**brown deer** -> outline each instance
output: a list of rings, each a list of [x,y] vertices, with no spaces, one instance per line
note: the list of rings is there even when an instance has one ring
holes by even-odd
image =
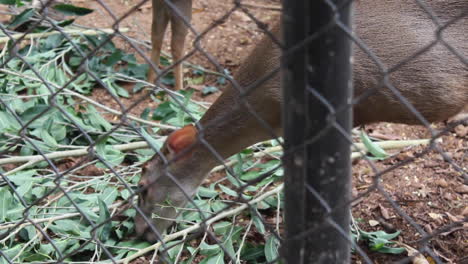
[[[184,49],[185,41],[188,30],[186,23],[190,23],[192,15],[192,0],[170,0],[171,5],[169,5],[163,0],[152,0],[153,12],[152,31],[151,35],[152,39],[152,44],[151,59],[157,68],[159,65],[162,45],[166,29],[170,20],[172,30],[171,49],[173,63],[177,63],[174,67],[175,82],[174,89],[179,90],[183,88],[183,68],[181,60],[184,54]],[[154,82],[156,79],[156,72],[151,68],[148,75],[149,82]],[[181,19],[180,14],[185,19]],[[177,8],[178,12],[175,11]]]
[[[138,205],[149,218],[153,212],[157,218],[152,219],[152,223],[159,232],[166,230],[173,222],[180,211],[174,207],[184,207],[187,203],[188,197],[192,197],[211,169],[225,159],[258,142],[270,139],[272,135],[265,130],[242,102],[247,101],[257,115],[274,128],[277,135],[281,135],[281,104],[280,74],[278,73],[257,87],[245,97],[239,98],[239,91],[232,86],[228,86],[224,92],[205,114],[196,126],[189,125],[175,132],[168,137],[160,152],[165,156],[156,155],[144,165],[140,185],[146,188],[140,193]],[[440,42],[388,74],[390,83],[430,122],[440,121],[456,114],[468,104],[468,67],[466,59],[468,55],[468,0],[451,0],[447,1],[429,0],[428,4],[443,23],[464,13],[465,17],[447,27],[442,34],[443,40],[457,50],[464,58],[456,56]],[[363,41],[385,65],[392,66],[409,57],[436,39],[436,26],[426,13],[412,0],[360,0],[355,5],[354,21],[356,33]],[[365,52],[354,45],[354,81],[355,97],[370,89],[379,89],[376,93],[354,106],[354,126],[382,121],[412,124],[420,124],[419,120],[411,113],[387,87],[379,87],[379,81],[383,75],[381,71]],[[275,70],[279,64],[280,48],[266,35],[244,62],[234,78],[242,87],[246,87]],[[141,215],[137,215],[135,221],[137,233],[150,241],[154,241],[158,238]],[[281,35],[279,22],[271,30],[278,39]],[[176,178],[178,185],[171,179]],[[216,150],[217,157],[211,150]]]

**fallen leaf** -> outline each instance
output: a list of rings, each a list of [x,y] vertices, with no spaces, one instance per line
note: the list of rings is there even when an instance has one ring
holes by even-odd
[[[369,225],[373,227],[379,225],[379,222],[375,220],[369,220]]]
[[[448,184],[446,180],[444,179],[439,179],[434,182],[439,186],[444,188],[448,187]]]
[[[451,221],[456,222],[462,221],[462,218],[464,217],[458,216],[454,216],[448,212],[445,213]]]
[[[424,255],[414,248],[402,243],[397,242],[398,245],[404,247],[407,251],[407,255],[412,258],[412,263],[415,264],[431,264],[425,257]]]
[[[386,220],[390,219],[390,215],[387,209],[380,204],[379,203],[379,207],[382,217]]]
[[[443,215],[435,213],[428,213],[429,216],[433,219],[437,221],[437,223],[441,224],[443,221]]]

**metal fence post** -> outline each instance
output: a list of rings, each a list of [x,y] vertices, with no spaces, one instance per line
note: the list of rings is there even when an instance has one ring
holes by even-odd
[[[350,101],[352,95],[351,66],[350,61],[351,41],[340,27],[350,27],[351,15],[351,5],[342,0],[324,1],[285,1],[283,13],[283,35],[286,49],[282,60],[282,80],[284,101],[283,120],[285,147],[284,163],[286,176],[285,191],[286,206],[285,210],[286,234],[282,250],[283,256],[288,263],[350,263],[350,243],[347,238],[349,231],[350,212],[348,204],[350,196],[350,145],[345,135],[349,135],[352,124],[351,107],[345,107]]]

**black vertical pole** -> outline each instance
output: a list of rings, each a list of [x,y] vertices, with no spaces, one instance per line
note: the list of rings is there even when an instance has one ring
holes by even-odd
[[[285,192],[286,206],[285,211],[286,235],[283,243],[282,254],[287,263],[293,264],[306,263],[350,263],[350,243],[345,236],[349,235],[350,212],[348,204],[350,197],[350,145],[343,133],[350,134],[352,123],[351,108],[343,109],[349,102],[352,95],[352,84],[350,56],[351,52],[351,41],[336,23],[331,23],[337,18],[343,26],[351,28],[351,4],[346,4],[347,0],[305,0],[301,1],[283,0],[283,35],[286,51],[282,59],[282,80],[284,101],[283,116],[283,123],[285,146],[285,154],[283,161],[285,168]],[[311,36],[315,36],[298,49],[298,45]]]

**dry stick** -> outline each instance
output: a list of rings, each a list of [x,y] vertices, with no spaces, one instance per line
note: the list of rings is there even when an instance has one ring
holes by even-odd
[[[261,195],[245,204],[243,204],[231,210],[223,212],[207,220],[204,224],[208,226],[215,222],[230,216],[237,214],[241,212],[249,207],[249,205],[253,205],[258,203],[273,195],[276,195],[283,190],[283,184],[281,184],[273,189]],[[117,263],[124,263],[126,264],[135,259],[147,253],[159,248],[162,244],[159,242],[138,251],[134,254],[126,258],[117,261]],[[202,224],[198,223],[192,226],[178,232],[167,235],[163,239],[165,243],[186,235],[200,228]]]
[[[29,219],[33,222],[37,224],[51,221],[51,222],[70,218],[80,216],[82,216],[82,214],[78,212],[74,213],[59,214],[58,216],[46,218],[33,219]],[[0,224],[0,230],[11,228],[16,226],[18,224],[14,223],[10,223],[12,224]],[[127,203],[125,202],[121,202],[119,203],[113,204],[109,206],[109,209],[117,208],[122,206],[123,205]],[[18,230],[26,226],[32,225],[32,223],[28,222],[26,222],[18,226]],[[95,207],[97,208],[91,208],[90,210],[93,212],[98,212],[99,208]]]
[[[11,174],[23,168],[44,160],[43,155],[34,155],[30,156],[18,156],[0,159],[0,165],[20,163],[26,162],[26,163],[17,168],[6,173],[5,175]],[[430,139],[424,139],[420,140],[394,141],[374,142],[383,149],[391,149],[400,148],[417,145],[425,145],[429,143]],[[52,152],[44,155],[49,159],[56,159],[69,157],[84,156],[90,151],[87,148],[73,150]],[[112,146],[117,150],[125,151],[144,148],[148,147],[148,143],[145,140],[136,142]],[[275,146],[253,154],[252,157],[257,158],[262,157],[271,153],[280,151],[282,150],[281,146]],[[217,166],[210,172],[215,172],[221,170],[226,166],[230,166],[236,163],[236,160],[232,160],[223,165]],[[354,146],[360,150],[365,151],[365,146],[361,143],[355,143]],[[362,152],[352,153],[352,159],[362,156]]]
[[[392,140],[377,142],[372,142],[375,144],[386,150],[393,149],[402,148],[410,146],[422,145],[426,145],[430,143],[430,139],[418,139],[416,140]],[[363,143],[354,143],[352,147],[352,151],[368,151]]]
[[[54,35],[62,34],[75,35],[96,35],[105,33],[106,34],[111,34],[117,32],[113,29],[105,29],[93,30],[89,29],[89,30],[74,29],[72,30],[63,30],[63,33],[59,31],[55,31],[39,33],[34,33],[26,34],[26,35],[22,33],[12,34],[11,37],[0,37],[0,43],[4,43],[9,41],[13,39],[15,40],[21,38],[19,37],[25,36],[24,39],[37,38],[48,37]],[[120,28],[119,31],[124,33],[129,31],[129,28]]]
[[[122,112],[115,110],[97,102],[85,96],[71,90],[65,88],[63,91],[70,94],[75,96],[97,107],[116,115],[120,116],[124,115]],[[174,130],[178,127],[158,123],[150,121],[145,120],[135,116],[127,114],[125,116],[129,119],[148,125],[165,129],[170,129]],[[34,81],[42,82],[40,79],[30,76],[25,75],[12,71],[5,69],[0,69],[0,71],[9,74],[14,75]],[[50,82],[46,82],[55,88],[59,89],[62,87]]]
[[[45,160],[44,156],[49,159],[56,159],[72,157],[83,156],[88,154],[89,152],[88,148],[81,149],[64,151],[60,151],[49,153],[44,155],[18,156],[8,158],[0,159],[0,165],[8,164],[12,164],[26,162],[26,163],[16,168],[3,174],[6,176],[10,175],[24,168],[39,162]],[[122,151],[132,150],[144,148],[148,147],[148,143],[145,141],[136,142],[118,145],[113,145],[114,149]],[[96,147],[93,148],[96,149]]]
[[[266,5],[250,3],[242,3],[241,5],[244,7],[249,7],[253,8],[264,9],[276,11],[281,11],[282,9],[283,8],[279,5]]]
[[[430,140],[428,139],[421,139],[419,140],[395,140],[391,141],[373,142],[377,145],[386,150],[406,147],[409,146],[421,145],[425,145],[429,144]],[[353,160],[360,157],[364,155],[367,150],[364,145],[365,144],[359,143],[354,143],[352,147],[353,152],[351,156]],[[260,158],[269,154],[276,152],[282,151],[282,147],[280,146],[273,147],[267,148],[259,152],[249,155],[255,158]],[[237,160],[230,160],[224,164],[214,167],[211,172],[216,172],[222,170],[227,166],[231,166],[238,162]]]

